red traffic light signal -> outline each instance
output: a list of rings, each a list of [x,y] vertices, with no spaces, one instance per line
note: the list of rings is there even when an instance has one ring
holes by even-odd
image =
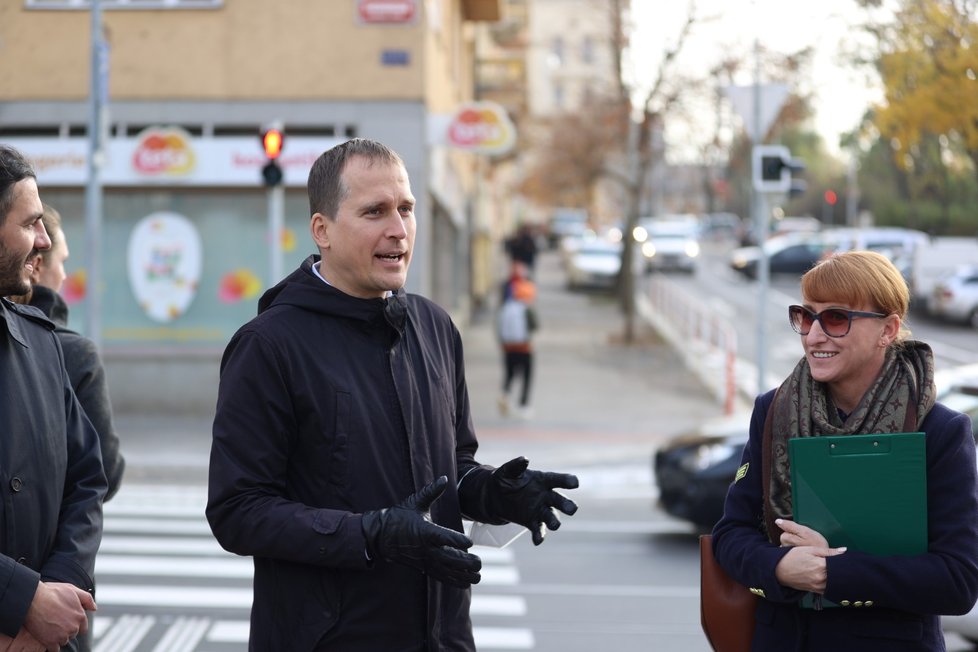
[[[836,193],[832,190],[826,190],[824,193],[824,199],[827,204],[833,207],[837,202],[838,198]]]
[[[266,157],[271,160],[275,160],[281,155],[284,144],[284,133],[281,129],[273,128],[269,128],[262,132],[261,137],[263,147]]]

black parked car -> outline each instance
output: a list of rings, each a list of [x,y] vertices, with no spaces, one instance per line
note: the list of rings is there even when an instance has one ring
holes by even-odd
[[[654,475],[659,491],[658,505],[668,514],[690,522],[708,531],[722,515],[725,496],[739,466],[742,453],[748,439],[750,413],[742,413],[706,422],[694,431],[677,436],[658,449],[653,456]]]

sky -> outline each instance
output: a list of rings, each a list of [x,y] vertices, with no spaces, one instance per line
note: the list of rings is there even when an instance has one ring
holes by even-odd
[[[843,60],[844,52],[853,50],[859,39],[866,39],[858,25],[866,16],[854,0],[695,0],[697,14],[705,20],[695,27],[679,58],[681,68],[693,75],[705,76],[725,53],[752,54],[755,39],[763,48],[783,53],[795,52],[807,46],[815,46],[816,52],[812,67],[813,106],[815,110],[814,127],[823,137],[829,150],[838,153],[839,135],[854,128],[868,106],[881,98],[878,82],[869,70],[857,68]],[[665,47],[674,43],[688,12],[689,0],[631,0],[635,29],[632,41],[637,80],[642,81],[642,62],[650,69],[644,76],[649,81]],[[672,147],[695,141],[699,134],[713,134],[707,129],[684,130],[677,127],[671,133],[667,130],[667,139]],[[751,61],[736,81],[739,86],[753,84],[753,65]],[[712,113],[703,118],[712,126],[716,118]]]

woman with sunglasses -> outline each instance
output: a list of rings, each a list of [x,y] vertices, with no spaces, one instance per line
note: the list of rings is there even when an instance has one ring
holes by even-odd
[[[934,362],[930,346],[912,339],[904,323],[910,298],[904,279],[887,258],[870,251],[838,253],[820,262],[801,278],[802,305],[789,307],[789,324],[800,335],[804,356],[780,387],[757,397],[742,465],[726,497],[724,515],[713,530],[714,552],[719,563],[736,580],[758,594],[752,650],[756,652],[945,651],[939,615],[968,613],[978,597],[978,491],[975,444],[969,418],[935,401]],[[856,550],[830,547],[822,534],[793,521],[787,439],[794,437],[923,431],[926,437],[928,551],[920,555],[876,556]],[[821,609],[822,600],[842,606]]]

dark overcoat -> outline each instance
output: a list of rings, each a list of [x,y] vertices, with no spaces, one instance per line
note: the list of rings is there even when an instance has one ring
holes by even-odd
[[[312,270],[316,255],[260,299],[258,316],[235,333],[223,356],[211,455],[207,516],[216,537],[227,550],[254,557],[255,569],[250,648],[260,652],[474,650],[469,614],[470,591],[448,587],[402,565],[366,560],[360,513],[394,505],[443,474],[449,477],[449,487],[430,510],[434,522],[461,532],[462,520],[456,487],[458,479],[475,466],[476,442],[465,381],[461,337],[446,313],[429,300],[400,292],[387,299],[357,299],[326,285]]]
[[[874,556],[854,550],[826,558],[828,579],[824,598],[845,606],[817,611],[797,606],[803,593],[778,584],[774,569],[789,549],[770,543],[760,527],[763,521],[762,432],[774,390],[757,398],[752,417],[749,441],[741,460],[747,471],[728,490],[723,517],[714,528],[714,549],[718,561],[734,579],[764,595],[758,600],[753,648],[754,652],[930,652],[946,650],[939,616],[968,613],[978,598],[978,490],[975,445],[969,417],[937,403],[920,427],[926,434],[927,476],[928,551],[917,556]]]
[[[39,581],[68,583],[94,593],[94,564],[102,533],[102,503],[107,487],[103,471],[97,433],[80,408],[65,371],[63,354],[52,323],[36,309],[0,300],[0,438],[0,633],[14,637],[22,626]],[[73,640],[65,649],[78,650],[79,641]]]

